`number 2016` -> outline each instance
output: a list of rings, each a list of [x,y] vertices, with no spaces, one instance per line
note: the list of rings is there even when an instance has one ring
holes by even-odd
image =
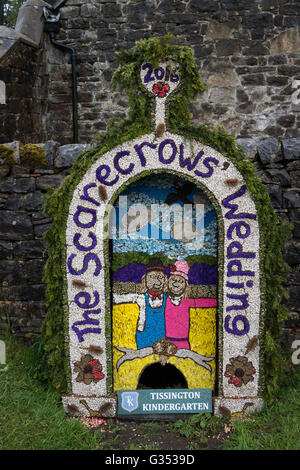
[[[169,68],[167,66],[166,68],[160,67],[153,69],[152,65],[149,63],[145,63],[142,67],[143,70],[147,70],[147,72],[144,78],[144,83],[148,83],[155,80],[162,80],[169,81],[174,82],[172,83],[178,82],[179,78],[178,74],[171,72]]]

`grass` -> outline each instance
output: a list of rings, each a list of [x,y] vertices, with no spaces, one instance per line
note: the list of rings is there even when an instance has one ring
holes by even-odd
[[[249,421],[243,422],[234,422],[235,431],[223,447],[227,450],[300,450],[300,379],[299,373],[294,385],[284,389],[282,389],[277,399],[271,407],[266,407],[256,416],[250,417]]]
[[[77,420],[68,420],[60,402],[46,386],[41,384],[34,376],[34,352],[33,348],[21,346],[13,338],[9,337],[5,339],[7,349],[7,370],[0,372],[0,450],[75,450],[98,449],[98,438],[86,428]]]
[[[0,364],[0,450],[117,450],[121,448],[128,450],[164,450],[163,444],[174,443],[178,449],[272,450],[300,450],[300,374],[296,373],[293,378],[289,378],[289,386],[283,389],[272,407],[265,407],[258,415],[251,415],[244,421],[235,421],[221,420],[206,414],[193,415],[189,418],[172,423],[146,422],[121,423],[113,419],[108,420],[105,426],[92,431],[83,425],[80,419],[70,419],[66,417],[60,399],[53,394],[46,384],[40,381],[40,359],[35,348],[19,344],[13,337],[5,337],[8,367]]]

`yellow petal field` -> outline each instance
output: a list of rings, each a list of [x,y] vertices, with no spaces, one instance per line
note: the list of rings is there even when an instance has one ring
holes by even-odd
[[[135,336],[139,313],[139,309],[136,303],[126,303],[113,306],[113,365],[114,373],[113,381],[114,391],[121,390],[133,390],[137,388],[140,376],[144,369],[149,365],[159,361],[159,355],[153,354],[144,358],[138,358],[124,362],[117,371],[116,365],[117,361],[123,356],[123,353],[117,350],[115,346],[131,349],[137,349]],[[191,350],[207,357],[215,357],[216,353],[216,308],[190,308],[190,328],[189,337]],[[189,388],[209,388],[214,389],[216,364],[214,360],[209,363],[212,369],[212,373],[197,364],[190,358],[179,358],[172,356],[168,359],[168,363],[173,365],[182,372],[187,382]]]

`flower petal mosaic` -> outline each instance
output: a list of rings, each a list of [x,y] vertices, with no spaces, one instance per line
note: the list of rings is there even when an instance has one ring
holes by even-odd
[[[75,189],[69,208],[66,229],[67,335],[70,394],[63,396],[63,407],[76,406],[79,414],[99,417],[100,409],[103,416],[113,416],[116,411],[116,394],[118,390],[136,390],[140,388],[142,374],[154,364],[171,365],[181,373],[189,389],[212,389],[215,414],[220,414],[220,407],[226,407],[232,414],[261,408],[263,402],[260,393],[261,284],[260,233],[256,207],[241,173],[229,158],[209,146],[169,131],[166,118],[169,103],[180,89],[181,77],[178,69],[163,62],[157,66],[148,62],[141,65],[140,74],[141,84],[155,101],[152,132],[128,141],[106,152],[90,166]],[[256,338],[255,348],[248,348],[249,340]],[[155,388],[155,376],[151,387]]]

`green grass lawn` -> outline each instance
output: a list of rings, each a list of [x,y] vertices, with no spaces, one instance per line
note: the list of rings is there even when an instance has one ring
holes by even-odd
[[[266,407],[256,416],[249,416],[250,420],[246,422],[234,422],[235,430],[224,446],[224,449],[241,450],[300,450],[300,377],[298,373],[294,386],[292,386],[282,389],[277,399],[272,406]]]
[[[53,394],[34,377],[34,353],[32,348],[22,346],[11,338],[5,339],[7,347],[7,358],[8,370],[0,372],[0,450],[69,450],[98,449],[98,438],[86,428],[77,420],[68,420],[60,402]]]
[[[92,431],[85,427],[79,419],[70,419],[66,416],[60,401],[37,377],[38,361],[34,348],[19,344],[12,337],[4,338],[7,348],[7,371],[0,365],[0,450],[82,450],[111,449],[118,450],[120,441],[118,437],[124,433],[124,426],[113,420],[108,420],[105,434],[102,428]],[[293,378],[289,387],[282,389],[280,395],[273,406],[264,408],[258,415],[251,415],[248,422],[234,422],[234,431],[230,433],[230,437],[218,442],[218,448],[234,450],[264,450],[271,449],[300,450],[300,374]],[[178,424],[164,424],[164,432],[177,433],[178,437],[185,436],[187,445],[181,449],[192,449],[205,448],[208,436],[218,432],[224,424],[224,420],[219,422],[217,418],[198,415]],[[149,436],[153,435],[155,424],[135,422],[133,426],[138,435],[144,435],[149,426]],[[127,450],[150,449],[157,449],[157,441],[151,443],[151,438],[144,447],[140,447],[138,441],[131,440]],[[126,434],[124,440],[126,446]]]

